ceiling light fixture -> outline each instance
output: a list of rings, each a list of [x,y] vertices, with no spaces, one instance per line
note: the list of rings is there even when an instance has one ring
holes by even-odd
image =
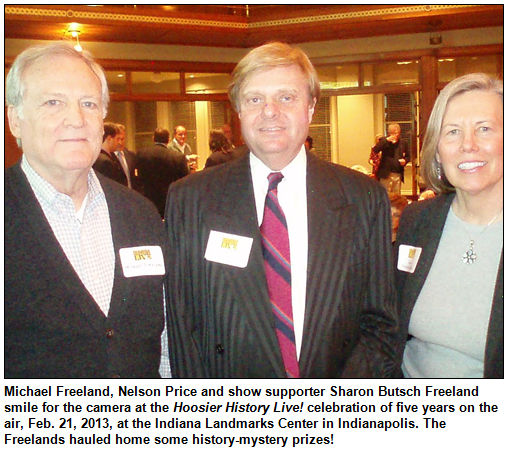
[[[67,39],[71,41],[72,43],[74,39],[76,42],[74,46],[75,50],[82,53],[83,49],[80,44],[79,37],[81,33],[79,29],[79,24],[75,23],[71,23],[68,27],[64,32],[62,39]]]
[[[440,32],[431,32],[430,35],[429,41],[430,45],[434,45],[434,46],[443,44],[442,43],[442,37]]]
[[[430,33],[429,38],[429,44],[433,46],[441,45],[442,43],[442,36],[440,30],[439,30],[443,22],[439,19],[430,19],[428,22],[428,28]]]

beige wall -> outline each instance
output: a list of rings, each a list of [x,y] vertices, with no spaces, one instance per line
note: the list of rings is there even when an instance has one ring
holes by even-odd
[[[375,133],[374,113],[375,95],[353,95],[351,96],[340,96],[336,97],[338,122],[337,123],[337,163],[347,166],[357,165],[361,165],[370,170],[371,168],[368,162],[369,155]]]
[[[95,58],[106,59],[136,59],[210,62],[237,63],[250,49],[231,48],[225,49],[221,48],[173,45],[123,44],[96,42],[88,42],[84,33],[79,39],[84,49],[91,51]],[[309,56],[315,64],[331,63],[356,59],[362,54],[371,54],[376,48],[376,52],[390,52],[421,49],[437,48],[429,45],[429,33],[422,33],[394,36],[388,36],[320,42],[313,42],[298,44]],[[503,27],[492,27],[466,30],[442,31],[443,44],[439,47],[497,44],[503,43]],[[27,47],[42,42],[31,40],[5,39],[4,44],[5,56],[14,57]],[[55,40],[59,40],[61,36],[55,36]]]

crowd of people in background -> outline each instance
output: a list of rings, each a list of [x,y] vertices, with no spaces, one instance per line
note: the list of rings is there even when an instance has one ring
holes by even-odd
[[[125,148],[125,126],[104,121],[110,97],[104,71],[87,52],[78,52],[65,41],[26,49],[15,60],[5,80],[8,124],[23,152],[21,160],[5,172],[5,232],[4,371],[7,378],[142,378],[171,377],[226,378],[404,378],[469,377],[503,378],[503,83],[484,74],[468,74],[450,82],[438,96],[427,126],[421,157],[426,200],[410,203],[400,194],[405,167],[412,158],[398,123],[388,125],[387,136],[377,136],[369,157],[373,178],[317,157],[308,131],[320,93],[318,74],[303,51],[277,41],[251,50],[235,67],[229,87],[229,99],[239,116],[244,146],[234,147],[229,124],[209,132],[210,154],[202,171],[197,171],[197,156],[188,144],[186,126],[154,129],[152,144],[134,153]]]
[[[167,193],[170,185],[180,179],[199,170],[198,155],[194,153],[187,141],[187,130],[182,124],[174,127],[172,140],[169,130],[164,128],[157,128],[153,134],[153,144],[143,147],[136,153],[129,150],[125,147],[126,134],[124,125],[105,122],[103,140],[100,154],[93,166],[94,170],[119,183],[135,190],[152,201],[163,219]],[[244,147],[236,149],[232,141],[232,130],[230,124],[225,124],[220,128],[211,130],[209,138],[209,149],[211,153],[207,159],[204,168],[209,168],[233,160],[245,151]]]
[[[199,171],[199,156],[193,152],[187,141],[187,130],[185,126],[179,125],[173,128],[173,137],[170,141],[170,133],[168,129],[158,128],[153,133],[153,144],[142,148],[136,153],[125,148],[125,126],[121,124],[105,123],[102,150],[93,168],[108,177],[141,193],[155,204],[163,218],[167,192],[170,184],[187,175]],[[403,208],[403,197],[406,202],[405,206],[410,202],[401,195],[401,185],[404,180],[404,169],[412,156],[405,141],[400,139],[401,129],[398,123],[390,123],[388,127],[388,136],[376,135],[368,160],[372,168],[371,172],[363,165],[354,165],[350,168],[376,179],[386,188],[392,206],[396,201],[393,195],[398,195],[397,212],[392,209],[393,215],[401,215]],[[209,131],[209,154],[205,162],[204,169],[232,161],[247,151],[246,146],[241,146],[237,149],[233,143],[232,125],[227,124]],[[304,144],[307,152],[318,155],[313,145],[313,138],[308,135]],[[432,189],[422,191],[418,198],[420,200],[427,199],[435,195]],[[393,231],[393,243],[395,239],[397,227]],[[393,218],[393,224],[398,224],[400,220]]]

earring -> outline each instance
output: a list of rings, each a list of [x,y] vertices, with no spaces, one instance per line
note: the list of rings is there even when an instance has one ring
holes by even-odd
[[[437,176],[440,181],[442,180],[441,169],[441,165],[440,158],[437,152],[435,155],[435,159],[437,171]]]

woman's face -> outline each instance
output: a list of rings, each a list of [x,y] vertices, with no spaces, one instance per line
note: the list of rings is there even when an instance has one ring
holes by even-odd
[[[494,92],[472,91],[459,95],[451,100],[448,105],[443,119],[438,147],[437,161],[441,163],[447,179],[461,196],[474,196],[480,194],[486,194],[498,190],[503,191],[503,105],[500,96]]]

